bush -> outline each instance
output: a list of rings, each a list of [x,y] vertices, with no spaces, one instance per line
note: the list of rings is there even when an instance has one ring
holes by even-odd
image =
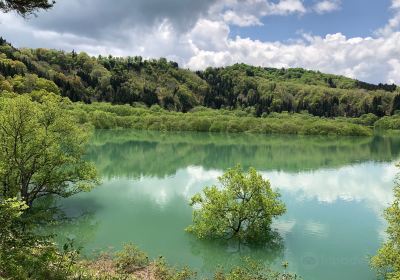
[[[70,106],[71,114],[76,117],[78,122],[87,121],[91,123],[95,128],[101,129],[124,128],[130,128],[148,130],[171,131],[192,131],[215,132],[242,132],[265,133],[296,134],[329,135],[340,135],[367,136],[372,134],[372,130],[365,126],[372,123],[375,119],[374,115],[370,114],[357,119],[350,119],[344,118],[334,119],[322,118],[304,114],[276,113],[272,113],[266,117],[264,114],[262,118],[250,116],[244,111],[214,110],[201,107],[197,107],[188,113],[182,113],[165,111],[158,105],[153,105],[150,109],[142,108],[137,108],[126,105],[112,105],[105,103],[94,103],[90,105],[86,105],[78,103]]]
[[[302,279],[295,274],[286,273],[282,273],[275,272],[267,268],[262,264],[246,257],[243,261],[243,265],[232,268],[229,272],[225,272],[221,269],[217,271],[214,275],[214,280],[291,280],[298,279],[298,280]],[[284,264],[285,269],[288,264]]]
[[[375,122],[375,128],[379,129],[392,130],[399,130],[400,128],[400,115],[396,115],[384,117],[379,120]]]
[[[131,244],[126,244],[122,251],[116,253],[114,262],[119,272],[124,273],[132,273],[149,265],[149,259],[147,255],[136,247],[135,245]]]
[[[73,279],[73,275],[78,273],[79,268],[76,264],[79,251],[75,250],[71,243],[64,246],[64,250],[60,252],[55,244],[51,243],[47,238],[36,235],[31,229],[32,225],[28,224],[29,220],[24,219],[25,211],[27,207],[25,203],[17,199],[0,200],[0,265],[0,279],[3,277],[7,279],[23,280],[28,279],[45,279],[54,280]]]
[[[168,265],[163,257],[161,257],[155,262],[154,269],[154,276],[155,276],[157,280],[187,280],[193,278],[196,274],[187,267],[186,267],[181,270],[179,270],[175,268]]]

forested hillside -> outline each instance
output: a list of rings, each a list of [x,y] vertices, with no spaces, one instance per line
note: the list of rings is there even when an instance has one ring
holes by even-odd
[[[16,49],[4,40],[0,38],[0,91],[23,93],[41,89],[68,97],[73,101],[82,101],[88,103],[95,101],[104,101],[116,104],[129,104],[142,103],[148,106],[157,104],[168,110],[186,112],[197,106],[204,106],[216,109],[239,109],[248,108],[257,116],[274,112],[298,112],[307,111],[314,116],[335,117],[340,116],[357,117],[371,112],[379,117],[393,115],[396,110],[400,110],[400,89],[394,85],[383,84],[375,85],[362,82],[341,76],[332,75],[298,68],[292,69],[280,69],[256,67],[243,64],[238,64],[223,68],[208,68],[203,71],[193,72],[186,69],[179,68],[177,63],[168,61],[163,58],[159,59],[145,60],[141,57],[91,57],[85,53],[68,52],[45,49]]]

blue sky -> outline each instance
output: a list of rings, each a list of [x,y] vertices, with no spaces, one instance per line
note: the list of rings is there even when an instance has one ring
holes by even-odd
[[[12,13],[0,14],[0,34],[17,47],[52,48],[68,51],[86,52],[91,55],[102,55],[129,56],[140,55],[146,58],[164,57],[178,62],[180,66],[194,70],[203,69],[209,66],[225,66],[240,62],[267,67],[300,67],[330,73],[343,75],[372,83],[400,83],[400,0],[201,0],[120,0],[116,1],[102,0],[58,0],[53,9],[26,20]]]
[[[288,16],[273,15],[262,19],[263,26],[257,26],[243,27],[233,26],[231,36],[238,36],[247,37],[264,41],[287,41],[299,37],[299,32],[311,33],[315,35],[324,36],[328,34],[336,33],[340,32],[348,37],[362,37],[373,36],[375,31],[386,24],[391,17],[392,12],[389,9],[391,2],[390,0],[342,0],[340,9],[332,12],[323,14],[313,13],[309,13],[302,15],[297,14]],[[312,5],[316,1],[308,0],[303,2],[308,6]]]

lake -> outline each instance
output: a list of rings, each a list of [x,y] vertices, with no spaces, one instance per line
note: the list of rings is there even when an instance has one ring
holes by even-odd
[[[385,237],[385,222],[381,213],[393,198],[392,190],[397,170],[395,166],[400,157],[400,136],[350,137],[316,137],[267,135],[147,132],[117,130],[113,131],[96,131],[88,150],[88,158],[95,163],[102,178],[102,184],[90,193],[84,193],[60,202],[67,215],[76,218],[56,229],[61,243],[66,237],[75,238],[77,244],[84,246],[84,253],[88,255],[100,250],[120,249],[123,243],[133,242],[152,257],[165,256],[169,263],[176,265],[186,264],[206,276],[219,265],[229,267],[239,262],[243,256],[249,255],[280,270],[282,261],[289,261],[289,270],[309,280],[358,279],[362,280],[375,279],[368,265],[368,257],[374,254]],[[226,169],[237,164],[245,168],[252,166],[269,179],[274,189],[279,189],[287,206],[287,214],[275,221],[273,226],[282,238],[281,242],[261,248],[255,248],[200,241],[183,231],[191,222],[191,209],[188,205],[189,198],[206,186],[217,183],[217,178]]]

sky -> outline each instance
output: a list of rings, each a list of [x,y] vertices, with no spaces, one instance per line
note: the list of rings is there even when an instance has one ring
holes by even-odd
[[[400,84],[400,0],[185,0],[58,0],[53,9],[41,12],[34,16],[24,19],[14,13],[0,14],[0,35],[16,47],[51,48],[78,52],[83,51],[93,55],[134,56],[138,55],[148,58],[164,57],[178,62],[180,66],[194,70],[203,69],[209,66],[226,66],[241,62],[263,67],[300,67],[323,72],[343,75],[371,83],[393,83]]]

